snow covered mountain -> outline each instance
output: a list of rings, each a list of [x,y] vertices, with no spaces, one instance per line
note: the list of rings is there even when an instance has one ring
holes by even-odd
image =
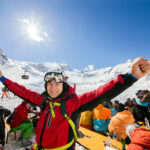
[[[44,82],[43,78],[46,72],[56,69],[63,69],[68,76],[69,76],[68,83],[73,86],[74,84],[78,85],[76,90],[77,94],[82,94],[82,93],[96,89],[98,87],[103,85],[109,81],[117,77],[118,74],[129,72],[132,61],[133,60],[129,60],[126,62],[113,67],[109,67],[101,69],[96,69],[92,66],[90,65],[86,67],[84,71],[75,70],[71,69],[68,64],[63,64],[53,63],[49,62],[44,64],[40,64],[31,62],[24,62],[13,60],[7,57],[4,52],[0,49],[0,69],[4,75],[5,76],[25,86],[30,89],[37,91],[41,93],[44,89]],[[127,97],[134,97],[135,92],[139,89],[150,89],[150,75],[147,76],[141,79],[131,87],[124,92],[122,94],[115,98],[122,102],[124,102],[125,101]],[[21,102],[19,99],[16,103],[12,100],[8,102],[4,100],[0,103],[6,107],[8,107],[12,110],[17,104]],[[20,77],[25,74],[29,75],[29,79],[28,80],[24,80]],[[0,82],[0,87],[2,88],[3,86]],[[2,94],[2,92],[0,89],[0,94]]]

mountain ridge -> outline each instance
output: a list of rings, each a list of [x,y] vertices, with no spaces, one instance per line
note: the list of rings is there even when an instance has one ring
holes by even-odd
[[[0,49],[0,63],[1,69],[5,76],[21,84],[22,84],[28,88],[34,90],[38,92],[42,92],[44,89],[44,82],[43,78],[46,72],[56,69],[60,69],[64,70],[67,75],[68,77],[69,75],[68,83],[72,85],[75,84],[77,85],[77,94],[81,94],[95,89],[99,87],[99,86],[103,86],[104,84],[117,77],[118,74],[123,74],[129,72],[130,70],[131,65],[133,61],[129,59],[124,63],[116,65],[116,66],[99,69],[95,69],[92,65],[87,66],[84,71],[75,70],[71,69],[68,64],[59,64],[55,62],[49,62],[44,64],[40,64],[31,62],[23,62],[15,60],[13,60],[7,57],[5,53]],[[118,99],[123,102],[124,102],[127,97],[133,97],[136,91],[140,89],[149,89],[150,87],[150,75],[147,76],[141,79],[131,87],[114,99]],[[29,80],[25,80],[21,79],[22,74],[26,74],[30,76]]]

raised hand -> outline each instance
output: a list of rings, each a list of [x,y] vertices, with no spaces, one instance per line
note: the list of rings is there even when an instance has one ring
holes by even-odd
[[[143,57],[139,57],[141,58],[137,58],[133,63],[131,67],[131,73],[134,77],[139,78],[143,77],[149,73],[150,71],[150,64],[148,60]]]

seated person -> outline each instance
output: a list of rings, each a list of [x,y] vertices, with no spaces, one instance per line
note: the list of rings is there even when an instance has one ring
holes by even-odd
[[[10,124],[11,130],[14,131],[21,130],[21,133],[20,140],[22,140],[22,145],[20,146],[24,147],[32,144],[33,143],[29,140],[27,140],[31,137],[33,126],[33,125],[31,121],[27,119],[30,108],[30,104],[29,103],[24,101],[24,103],[23,101],[20,105],[19,104],[15,110],[13,117]]]
[[[146,129],[142,128],[137,128],[136,124],[128,124],[126,127],[126,132],[129,137],[130,137],[131,141],[131,142],[128,147],[128,150],[149,150],[150,148],[150,131]]]
[[[96,108],[93,109],[93,125],[94,131],[95,131],[106,136],[107,136],[106,132],[108,131],[108,125],[110,120],[108,119],[111,118],[111,109],[104,107],[103,104],[99,104]]]
[[[1,99],[2,98],[5,96],[8,98],[7,92],[9,91],[9,90],[6,86],[2,88],[2,92],[3,92]]]
[[[89,110],[85,111],[81,113],[80,122],[80,126],[86,128],[90,130],[93,130],[93,117],[92,110]]]
[[[144,106],[139,105],[137,101],[138,100],[134,101],[134,105],[131,109],[131,110],[136,122],[140,121],[145,122],[145,118],[147,118],[150,124],[150,113],[148,112],[148,108]]]
[[[139,90],[136,94],[136,102],[140,105],[146,107],[150,104],[150,92],[147,90]]]
[[[111,118],[110,123],[108,126],[109,131],[110,135],[113,135],[115,132],[117,136],[117,140],[120,141],[121,141],[122,136],[126,141],[126,143],[129,142],[127,138],[126,140],[127,136],[127,135],[125,131],[125,125],[130,123],[134,123],[135,121],[135,120],[132,114],[129,110],[125,110],[124,105],[120,103],[117,108],[118,113],[114,116]]]

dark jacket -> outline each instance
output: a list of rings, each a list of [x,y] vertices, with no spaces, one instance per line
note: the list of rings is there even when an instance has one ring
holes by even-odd
[[[148,108],[140,105],[134,105],[132,108],[134,119],[135,117],[136,122],[139,121],[140,121],[144,122],[145,120],[144,121],[145,117],[150,121],[150,113],[148,112]]]
[[[1,106],[0,107],[0,134],[1,144],[4,145],[5,141],[4,143],[5,137],[5,125],[4,118],[11,114],[11,111]]]
[[[85,93],[81,95],[77,95],[74,88],[73,88],[67,84],[68,88],[68,91],[65,91],[65,93],[63,97],[54,100],[54,102],[58,102],[60,103],[66,99],[66,104],[65,104],[68,115],[71,118],[82,112],[95,107],[99,104],[104,102],[105,101],[109,101],[113,98],[115,97],[130,86],[135,82],[135,79],[130,76],[131,75],[126,74],[124,75],[119,75],[116,79],[109,82],[102,87],[99,88],[93,91]],[[69,125],[68,121],[62,116],[61,112],[60,107],[56,106],[54,107],[55,117],[56,118],[52,118],[50,109],[49,104],[46,104],[46,108],[45,106],[44,109],[41,113],[37,126],[36,131],[36,141],[38,145],[44,148],[55,148],[63,146],[70,142],[73,138],[73,133],[71,128]],[[43,96],[36,92],[27,89],[23,86],[16,83],[8,79],[4,80],[4,84],[8,86],[9,90],[10,90],[20,97],[27,101],[30,101],[30,103],[34,103],[40,107],[40,106],[42,102],[45,98]],[[51,99],[47,99],[48,101],[52,101]],[[73,148],[69,148],[69,150],[71,149]]]

